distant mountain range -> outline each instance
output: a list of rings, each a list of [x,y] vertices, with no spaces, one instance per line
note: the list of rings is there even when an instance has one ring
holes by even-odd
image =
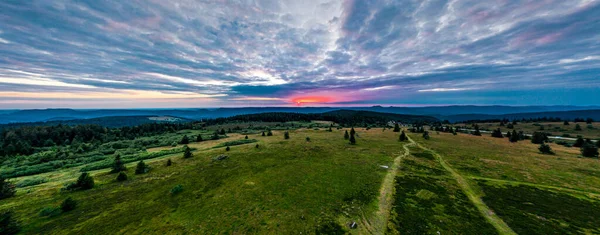
[[[229,117],[237,115],[252,114],[271,112],[284,112],[308,114],[313,113],[322,113],[339,110],[370,111],[374,112],[411,115],[431,116],[443,120],[448,120],[452,122],[477,119],[488,119],[544,117],[560,117],[564,119],[579,117],[585,118],[589,117],[600,120],[599,106],[472,106],[467,105],[461,106],[403,107],[384,107],[380,106],[366,107],[262,107],[199,109],[98,109],[90,110],[68,109],[46,109],[24,110],[0,110],[0,124],[15,123],[47,122],[54,123],[83,122],[74,120],[105,118],[116,119],[113,117],[142,117],[147,119],[148,117],[165,116],[176,117],[184,119],[195,120],[209,119],[223,117]],[[91,123],[96,122],[107,123],[106,119],[87,121]]]

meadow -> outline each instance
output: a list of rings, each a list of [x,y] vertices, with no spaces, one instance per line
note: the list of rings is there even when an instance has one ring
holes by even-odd
[[[48,172],[9,179],[18,186],[16,196],[1,200],[0,211],[12,210],[23,234],[37,234],[43,231],[48,234],[388,234],[600,234],[595,225],[600,222],[600,163],[597,158],[582,158],[578,148],[549,143],[555,155],[541,154],[537,145],[528,140],[512,143],[506,138],[494,138],[485,133],[481,136],[430,131],[428,140],[419,133],[407,133],[410,139],[398,141],[399,133],[387,128],[355,128],[357,145],[350,144],[343,134],[350,129],[335,126],[329,130],[330,122],[313,122],[234,124],[213,126],[198,130],[185,130],[149,137],[165,143],[187,136],[203,135],[204,141],[192,141],[187,145],[192,151],[193,157],[183,159],[184,146],[176,143],[144,149],[138,153],[121,156],[126,168],[127,180],[118,181],[116,173],[110,173],[112,163],[110,154],[101,160]],[[75,181],[84,170],[96,181],[92,190],[64,191],[65,185]],[[74,210],[63,212],[59,210],[68,197],[77,203]],[[150,170],[143,174],[134,174],[138,160],[144,160]],[[211,133],[230,128],[232,132],[211,141]],[[261,136],[267,128],[272,130],[273,136]],[[290,139],[283,138],[285,131],[289,133]]]

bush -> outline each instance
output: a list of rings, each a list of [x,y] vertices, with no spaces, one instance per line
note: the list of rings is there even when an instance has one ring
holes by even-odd
[[[94,181],[92,177],[87,172],[83,172],[79,177],[77,181],[68,185],[67,185],[66,189],[69,190],[85,190],[90,189],[94,187]]]
[[[344,139],[347,140],[348,140],[350,136],[349,135],[348,131],[346,130],[344,135]]]
[[[546,134],[542,132],[534,132],[532,135],[531,142],[535,144],[541,144],[548,141],[548,138]]]
[[[306,137],[306,141],[309,142],[311,141],[310,137]]]
[[[554,153],[549,145],[542,143],[539,148],[538,148],[541,153],[546,154],[554,154]]]
[[[284,134],[284,139],[289,139],[290,138],[289,134],[290,133],[286,131]]]
[[[138,163],[136,167],[135,174],[143,174],[147,172],[148,172],[148,167],[144,162],[143,160],[139,162]]]
[[[3,199],[8,198],[14,196],[16,192],[15,187],[15,185],[11,182],[1,177],[0,178],[0,199]]]
[[[427,140],[431,139],[430,138],[429,133],[428,131],[424,131],[422,135],[423,138]]]
[[[393,132],[400,132],[400,128],[398,124],[399,123],[395,123],[394,127]]]
[[[173,196],[174,195],[181,193],[183,190],[183,186],[181,185],[177,185],[173,187],[170,192]]]
[[[577,131],[582,131],[582,129],[580,125],[578,124],[577,123],[574,130]]]
[[[42,184],[48,182],[48,181],[46,178],[37,176],[38,177],[33,177],[25,179],[17,183],[16,186],[17,188],[21,188],[31,186]]]
[[[225,150],[228,151],[230,151],[230,147],[228,145]]]
[[[582,136],[578,136],[577,140],[576,141],[573,145],[575,147],[583,147],[583,146],[585,143],[585,141]]]
[[[587,157],[597,158],[599,156],[598,147],[591,143],[585,143],[581,148],[581,152],[582,156]]]
[[[69,197],[61,203],[61,207],[60,205],[62,211],[65,212],[71,211],[75,209],[77,205],[77,202],[70,197]]]
[[[125,181],[128,179],[128,178],[125,172],[120,172],[117,177],[116,180],[120,182]]]
[[[335,220],[335,219],[330,216],[324,215],[322,215],[318,222],[317,229],[316,227],[315,232],[316,234],[337,235],[342,235],[346,233],[342,226],[339,225]]]
[[[501,131],[499,127],[498,129],[494,130],[491,135],[493,137],[498,138],[502,138],[504,137],[502,132]]]
[[[0,234],[5,235],[12,235],[17,234],[20,230],[20,226],[17,221],[13,218],[13,212],[11,211],[3,211],[5,212],[0,212]]]
[[[56,216],[60,214],[61,210],[60,208],[52,207],[47,207],[40,210],[39,214],[40,216],[51,217]]]
[[[166,165],[167,166],[171,166],[172,164],[172,160],[170,159],[168,159]]]
[[[184,135],[179,143],[185,145],[190,143],[189,137],[186,135]]]

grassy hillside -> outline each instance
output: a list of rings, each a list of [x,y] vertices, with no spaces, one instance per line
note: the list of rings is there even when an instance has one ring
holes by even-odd
[[[395,156],[403,152],[393,132],[377,130],[359,130],[358,145],[350,145],[343,137],[344,129],[331,132],[302,129],[290,132],[290,140],[284,140],[282,132],[274,131],[274,136],[266,137],[251,135],[251,139],[258,139],[257,143],[233,146],[229,152],[222,148],[211,148],[223,142],[244,138],[240,135],[232,134],[226,139],[190,144],[196,149],[194,158],[182,159],[180,154],[161,157],[150,162],[151,169],[149,173],[141,175],[133,175],[133,163],[129,165],[127,173],[130,179],[124,182],[115,182],[116,175],[103,170],[91,172],[96,181],[96,188],[87,191],[75,192],[60,192],[64,183],[75,180],[77,172],[73,169],[30,177],[45,177],[49,181],[40,185],[21,188],[15,197],[3,200],[0,209],[13,209],[21,222],[24,234],[33,234],[44,231],[50,234],[82,234],[145,233],[158,234],[277,233],[281,234],[298,233],[313,233],[319,228],[332,224],[343,226],[352,221],[360,221],[363,216],[370,214],[377,209],[376,200],[381,182],[386,172],[380,165],[389,165]],[[79,203],[76,210],[52,217],[40,216],[40,210],[49,207],[57,207],[66,197],[71,197]],[[184,190],[174,196],[169,192],[177,185],[181,185]],[[212,158],[225,153],[229,158],[218,162]],[[173,159],[173,166],[164,166],[167,158]],[[29,177],[21,177],[18,182]]]

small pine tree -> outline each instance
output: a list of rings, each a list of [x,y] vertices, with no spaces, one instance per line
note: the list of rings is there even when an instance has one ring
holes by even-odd
[[[7,235],[14,235],[20,232],[21,229],[20,226],[16,220],[13,216],[13,212],[11,211],[3,211],[5,212],[0,212],[0,234]]]
[[[355,135],[353,134],[351,134],[349,139],[350,143],[350,144],[355,145],[356,143]]]
[[[578,124],[576,124],[575,129],[575,131],[581,131],[582,129],[580,125]]]
[[[15,186],[12,182],[8,181],[4,178],[1,175],[0,177],[0,199],[3,199],[8,198],[14,196],[16,192],[15,187]]]
[[[267,133],[267,136],[273,136],[273,134],[271,130],[269,129]]]
[[[481,131],[480,133],[479,126],[477,125],[475,125],[475,131],[472,132],[473,135],[477,136],[481,136]]]
[[[398,123],[395,123],[393,132],[400,132],[400,128]]]
[[[122,171],[126,171],[126,168],[124,164],[121,159],[121,155],[117,153],[115,156],[114,162],[112,168],[111,173],[117,173]]]
[[[199,134],[196,139],[196,142],[202,142],[203,140],[203,139],[201,134]]]
[[[290,133],[286,131],[284,134],[284,139],[289,139],[290,138],[289,134]]]
[[[136,167],[135,174],[143,174],[147,172],[148,168],[146,164],[145,164],[143,160],[139,162],[138,163]]]
[[[71,211],[75,209],[77,205],[77,202],[70,197],[69,197],[61,203],[61,209],[64,213],[65,212]]]
[[[569,122],[565,120],[563,124],[566,125],[570,125],[570,123]]]
[[[183,158],[189,158],[193,157],[193,153],[192,153],[190,148],[187,146],[185,146],[184,155],[183,153]]]
[[[181,144],[185,145],[190,143],[189,137],[186,135],[184,135],[180,142],[180,144]]]
[[[578,136],[577,140],[576,141],[573,145],[573,147],[583,147],[583,146],[585,143],[585,141],[582,136]]]
[[[422,137],[427,140],[431,139],[430,138],[429,133],[428,131],[424,131]]]
[[[259,144],[256,144],[255,147],[256,148],[258,149],[259,148]]]
[[[542,143],[539,148],[538,148],[541,153],[545,154],[549,154],[553,155],[554,153],[551,148],[548,144]]]
[[[248,139],[248,136],[246,134],[245,139]]]
[[[211,137],[212,140],[218,140],[219,138],[219,134],[216,130]]]
[[[332,132],[332,128],[331,125],[328,129],[328,132]]]
[[[513,130],[512,134],[510,136],[509,141],[513,143],[514,143],[520,140],[518,133],[517,134],[516,130]]]
[[[223,129],[221,129],[219,134],[222,135],[226,135],[226,131]]]
[[[310,137],[306,137],[306,141],[309,142],[311,141]]]
[[[531,142],[535,144],[541,144],[549,140],[546,134],[542,132],[534,132],[532,135]]]
[[[93,178],[90,176],[88,172],[83,172],[78,178],[76,182],[70,184],[65,188],[68,190],[84,190],[91,189],[93,188],[95,183]]]
[[[353,127],[352,127],[350,131],[350,135],[352,136],[356,134],[356,132]]]
[[[404,131],[402,131],[399,137],[399,141],[402,141],[403,142],[407,140],[408,139]]]
[[[263,130],[262,134],[263,138],[265,136],[265,132]]]
[[[499,127],[498,129],[494,130],[491,135],[493,137],[498,138],[502,138],[504,137]]]
[[[346,130],[344,135],[344,139],[347,140],[350,138],[348,131]]]
[[[116,180],[122,182],[122,181],[126,181],[128,178],[125,172],[120,172],[117,177]]]
[[[172,160],[170,159],[168,159],[166,163],[166,166],[171,166],[172,164]]]
[[[230,146],[227,146],[225,150],[228,151],[230,151]]]

